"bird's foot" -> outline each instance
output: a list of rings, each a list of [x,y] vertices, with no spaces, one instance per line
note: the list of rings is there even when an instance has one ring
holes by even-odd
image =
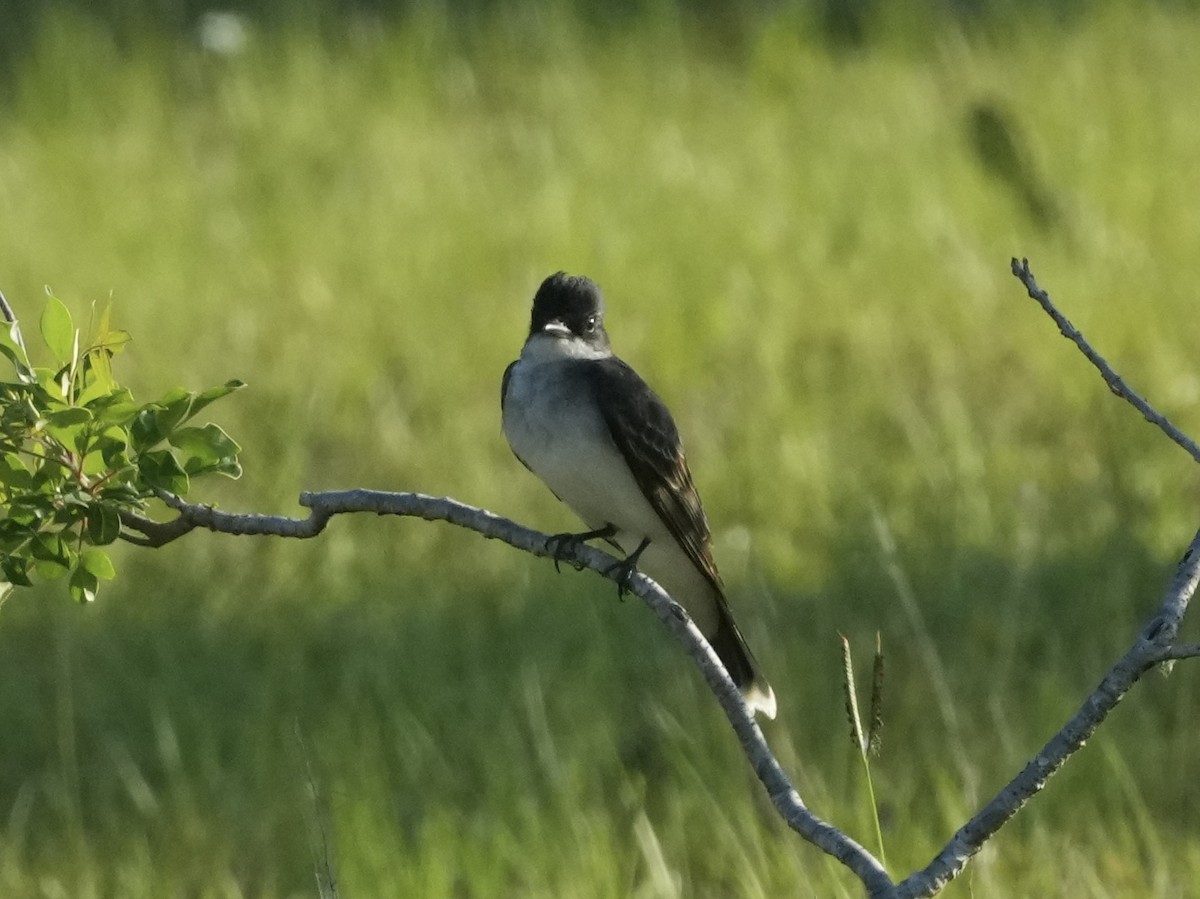
[[[637,572],[636,562],[629,559],[625,559],[611,566],[604,570],[605,576],[613,577],[617,584],[619,599],[624,599],[626,593],[631,592],[632,588],[632,578]]]
[[[626,593],[632,592],[632,578],[638,573],[637,564],[640,557],[651,541],[645,537],[636,550],[624,559],[607,568],[603,573],[616,581],[618,589],[618,597],[623,599]]]
[[[611,537],[617,531],[611,524],[603,528],[579,533],[564,532],[552,535],[548,537],[545,544],[546,550],[552,557],[556,571],[561,573],[560,562],[567,561],[578,571],[582,571],[586,566],[581,563],[566,558],[589,540],[594,539]]]

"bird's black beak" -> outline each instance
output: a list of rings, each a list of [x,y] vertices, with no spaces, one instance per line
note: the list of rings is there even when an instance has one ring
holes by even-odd
[[[558,319],[553,319],[545,323],[541,331],[552,336],[565,338],[571,336],[571,332],[565,323]]]

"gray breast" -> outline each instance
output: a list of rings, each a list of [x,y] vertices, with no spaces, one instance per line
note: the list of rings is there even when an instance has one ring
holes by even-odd
[[[579,374],[578,361],[556,361],[533,364],[523,359],[513,369],[504,406],[503,427],[506,438],[519,458],[592,529],[612,523],[623,530],[658,539],[665,536],[665,528],[644,497],[613,441],[585,379]]]

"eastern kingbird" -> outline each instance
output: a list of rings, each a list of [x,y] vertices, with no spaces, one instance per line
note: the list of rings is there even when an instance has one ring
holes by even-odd
[[[638,566],[686,608],[719,656],[750,707],[774,719],[776,698],[734,622],[711,551],[710,529],[684,455],[676,425],[664,403],[630,366],[613,354],[603,323],[604,307],[600,288],[588,278],[559,273],[546,278],[534,297],[530,330],[519,358],[504,372],[501,401],[504,434],[516,456],[585,522],[590,531],[576,535],[559,535],[557,541],[603,538],[626,554],[627,576]]]

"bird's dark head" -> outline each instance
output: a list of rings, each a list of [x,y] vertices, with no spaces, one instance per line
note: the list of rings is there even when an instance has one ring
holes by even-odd
[[[588,278],[559,272],[545,279],[534,297],[529,337],[544,335],[552,338],[577,344],[581,343],[594,352],[608,352],[609,342],[603,323],[604,305],[600,287]]]

